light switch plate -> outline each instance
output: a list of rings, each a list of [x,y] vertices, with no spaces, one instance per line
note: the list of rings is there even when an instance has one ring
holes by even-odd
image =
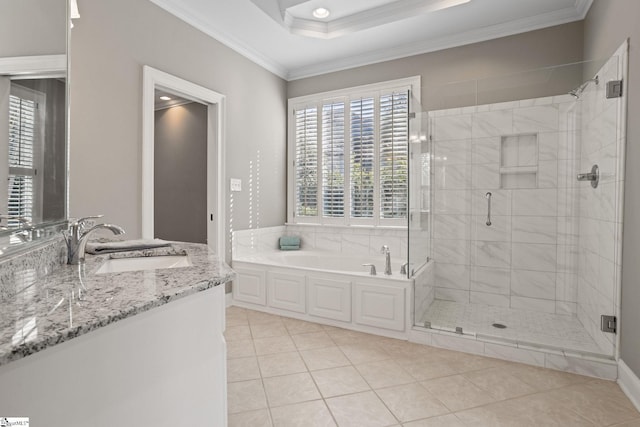
[[[230,191],[234,192],[238,192],[242,191],[242,181],[241,179],[237,179],[231,178],[230,181]]]

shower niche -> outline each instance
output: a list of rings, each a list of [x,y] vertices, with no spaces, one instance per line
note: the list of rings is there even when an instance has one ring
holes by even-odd
[[[514,189],[537,188],[538,162],[538,134],[521,134],[519,135],[502,136],[500,143],[500,155],[501,159],[499,172],[500,176],[500,187],[504,189]]]

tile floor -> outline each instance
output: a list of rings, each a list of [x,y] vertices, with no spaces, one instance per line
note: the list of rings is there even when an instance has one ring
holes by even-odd
[[[582,376],[451,351],[267,314],[231,306],[227,312],[228,378],[229,427],[296,426],[364,426],[447,427],[470,426],[603,426],[640,427],[640,415],[615,383]]]
[[[590,354],[601,354],[602,351],[576,317],[571,316],[475,304],[465,304],[447,301],[435,300],[428,308],[421,321],[430,321],[433,328],[454,331],[456,327],[462,327],[463,331],[525,343],[540,345]],[[492,326],[493,323],[502,323],[508,327],[505,329],[498,329]]]

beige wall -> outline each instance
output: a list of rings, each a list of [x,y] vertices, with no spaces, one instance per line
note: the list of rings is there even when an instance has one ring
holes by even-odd
[[[66,27],[65,23],[67,11],[66,0],[0,0],[0,57],[64,54],[66,50]]]
[[[640,182],[640,171],[636,166],[640,161],[640,148],[637,143],[640,136],[640,123],[636,119],[640,113],[640,52],[637,47],[640,42],[640,25],[638,21],[640,14],[640,3],[636,0],[595,0],[585,22],[585,41],[584,54],[586,59],[609,57],[621,45],[626,38],[630,38],[629,69],[628,80],[625,86],[628,91],[628,123],[627,128],[625,208],[624,215],[622,289],[621,326],[621,359],[640,377],[640,312],[638,308],[640,301],[640,265],[637,260],[640,249],[640,194],[637,187]]]
[[[147,0],[78,0],[82,18],[75,21],[71,37],[71,104],[70,217],[102,213],[107,221],[122,225],[132,239],[141,235],[141,156],[142,66],[148,65],[226,95],[227,103],[226,136],[226,188],[230,177],[243,178],[244,189],[242,193],[233,193],[233,211],[227,206],[227,220],[233,219],[233,229],[242,229],[259,226],[281,225],[285,220],[286,82],[159,8]],[[260,194],[255,186],[249,191],[249,178],[258,178],[256,164],[259,164]]]
[[[434,107],[429,104],[435,89],[447,83],[465,81],[506,75],[548,66],[577,62],[582,61],[583,47],[583,26],[582,21],[488,41],[410,57],[294,81],[288,84],[288,98],[325,91],[417,75],[422,76],[422,100],[425,110]],[[575,81],[561,79],[562,88],[551,85],[543,86],[543,90],[548,90],[550,94],[557,94],[574,85]],[[538,88],[529,93],[509,91],[517,99],[545,96]],[[470,86],[468,91],[464,84],[455,88],[467,93],[475,89],[475,85]],[[439,105],[435,108],[448,108],[454,105]],[[484,102],[495,102],[500,100],[488,99]]]

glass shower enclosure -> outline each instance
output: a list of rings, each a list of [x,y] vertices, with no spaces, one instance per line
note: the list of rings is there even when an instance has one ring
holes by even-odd
[[[414,281],[414,328],[466,335],[479,340],[531,346],[614,359],[617,351],[617,336],[613,331],[619,311],[626,104],[617,90],[626,68],[625,45],[612,58],[529,71],[524,73],[423,88],[422,107],[410,119],[410,188],[408,244],[409,278],[424,270],[422,278]]]

